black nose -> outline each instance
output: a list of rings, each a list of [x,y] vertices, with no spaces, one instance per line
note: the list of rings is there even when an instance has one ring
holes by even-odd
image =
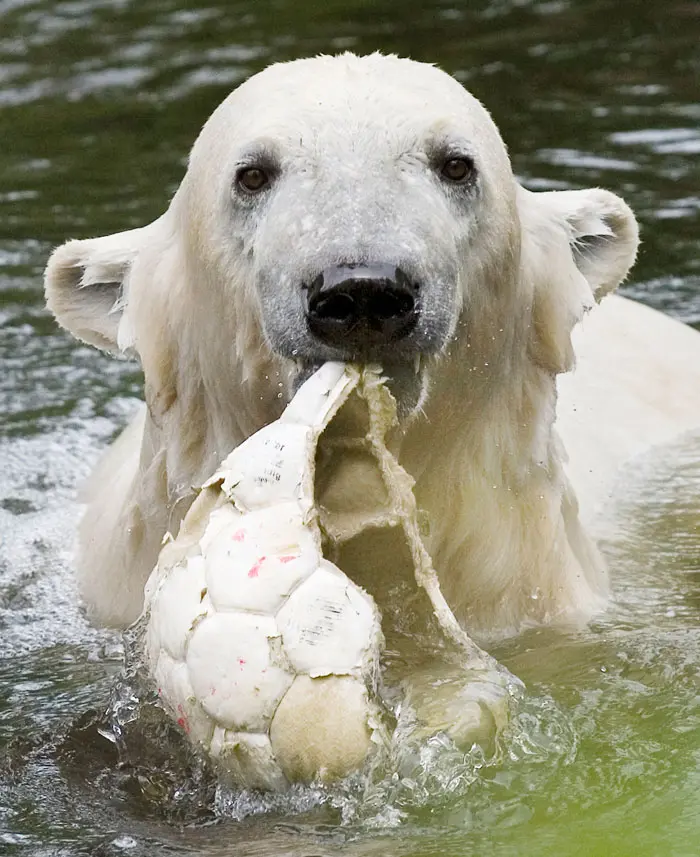
[[[307,322],[311,331],[326,344],[362,350],[395,342],[407,336],[415,327],[418,317],[417,295],[418,289],[399,268],[389,265],[360,266],[344,265],[326,269],[305,289]]]

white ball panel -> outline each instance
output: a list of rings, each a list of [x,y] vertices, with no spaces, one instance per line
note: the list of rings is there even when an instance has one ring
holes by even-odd
[[[172,713],[175,720],[193,742],[209,747],[215,725],[197,700],[189,678],[185,663],[175,661],[165,652],[161,652],[153,671],[153,676],[158,694],[166,706]]]
[[[380,621],[373,600],[327,560],[322,560],[319,569],[294,591],[277,615],[277,623],[282,636],[284,651],[294,668],[313,677],[358,672],[377,642],[380,631]]]
[[[360,679],[349,676],[333,676],[317,678],[300,674],[278,707],[270,728],[270,741],[278,764],[290,781],[311,781],[317,778],[328,781],[346,776],[361,766],[372,747],[373,731],[370,725],[371,713],[365,685]]]
[[[238,527],[243,519],[243,514],[237,510],[232,504],[228,503],[212,511],[203,535],[199,543],[202,553],[205,554],[209,545],[216,541],[220,537],[220,533],[228,527]]]
[[[311,455],[312,439],[311,429],[302,425],[284,425],[273,423],[260,430],[233,451],[224,462],[221,472],[225,474],[223,489],[241,510],[254,510],[285,502],[298,501],[302,498],[303,478]]]
[[[284,504],[269,510],[263,510],[245,515],[236,525],[228,526],[219,532],[217,538],[209,543],[205,551],[206,579],[210,597],[218,609],[241,609],[264,613],[274,614],[292,590],[317,567],[321,557],[313,534],[304,524],[298,508],[292,504]]]
[[[227,775],[240,787],[266,789],[281,791],[288,787],[288,783],[274,755],[269,737],[265,734],[237,732],[216,728],[209,753]]]
[[[279,638],[275,621],[271,618],[242,613],[234,614],[219,613],[207,618],[195,628],[187,648],[187,667],[194,691],[204,710],[221,726],[235,730],[265,732],[278,702],[291,684],[294,675],[276,664],[278,659],[272,657],[270,642]]]
[[[222,552],[227,556],[234,550],[239,550],[251,544],[256,546],[250,550],[263,550],[268,554],[282,554],[293,553],[298,549],[300,541],[308,542],[310,531],[298,506],[293,503],[284,503],[269,509],[255,511],[236,518],[216,533],[216,538],[210,539],[203,548],[204,555],[208,558]]]
[[[207,614],[207,605],[202,603],[206,593],[205,563],[202,556],[191,556],[184,562],[172,568],[152,596],[151,605],[151,616],[147,633],[146,650],[153,661],[158,651],[161,647],[177,660],[184,660],[187,637],[196,617]]]
[[[288,553],[280,556],[268,555],[262,547],[255,551],[243,550],[226,558],[220,554],[208,560],[206,577],[209,595],[217,610],[241,609],[274,615],[297,585],[311,574],[318,565],[320,557],[312,539],[308,537],[309,544],[302,547],[295,553]]]

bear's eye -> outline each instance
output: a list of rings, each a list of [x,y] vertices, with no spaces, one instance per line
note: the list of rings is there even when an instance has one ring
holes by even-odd
[[[251,193],[256,193],[262,190],[269,185],[270,181],[268,173],[263,169],[259,167],[247,167],[238,171],[236,178],[237,184],[244,192]]]
[[[467,157],[453,157],[446,160],[443,164],[440,172],[442,177],[453,183],[460,184],[465,184],[471,181],[474,177],[476,173],[476,168],[472,159]]]

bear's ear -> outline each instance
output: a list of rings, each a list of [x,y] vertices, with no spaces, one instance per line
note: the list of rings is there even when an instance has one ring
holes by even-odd
[[[553,222],[554,226],[564,230],[575,265],[588,283],[596,301],[615,289],[624,279],[635,261],[639,240],[637,222],[631,209],[621,198],[608,191],[596,188],[588,190],[535,193],[538,204]]]
[[[71,240],[57,248],[50,257],[45,273],[45,294],[48,308],[53,312],[59,323],[79,339],[108,351],[120,351],[130,343],[119,342],[119,329],[127,296],[129,275],[135,260],[146,241],[148,226],[95,239]]]
[[[584,313],[606,294],[615,289],[625,277],[635,260],[638,244],[638,227],[632,211],[622,199],[602,189],[535,193],[519,188],[518,205],[522,231],[521,272],[523,281],[532,297],[532,334],[529,345],[531,356],[538,365],[554,373],[568,371],[575,361],[570,333]]]

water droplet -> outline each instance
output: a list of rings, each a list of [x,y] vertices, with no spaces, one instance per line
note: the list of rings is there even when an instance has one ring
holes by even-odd
[[[137,840],[130,836],[126,835],[123,835],[116,838],[111,842],[112,846],[121,850],[129,850],[137,846]]]

